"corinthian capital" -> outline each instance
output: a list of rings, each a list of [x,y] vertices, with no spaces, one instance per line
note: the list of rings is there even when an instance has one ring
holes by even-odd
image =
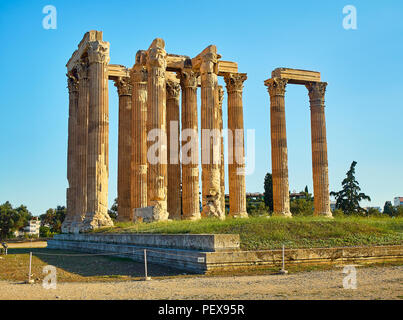
[[[101,63],[108,64],[110,59],[109,54],[109,44],[108,42],[100,41],[92,41],[88,43],[88,56],[89,62],[90,64],[95,63]]]
[[[243,86],[243,82],[247,79],[247,75],[244,73],[227,73],[224,75],[224,79],[226,83],[227,92],[232,92],[237,91],[242,92]]]
[[[166,81],[167,99],[174,98],[172,99],[177,99],[179,98],[180,90],[181,89],[179,83],[172,80],[168,80]]]
[[[89,64],[87,59],[81,59],[76,66],[75,70],[76,70],[78,77],[79,80],[83,79],[87,79],[88,77],[88,70]]]
[[[306,84],[306,88],[307,88],[309,93],[309,97],[311,101],[318,101],[318,100],[323,103],[325,95],[327,84],[326,82],[311,82]]]
[[[147,73],[147,69],[145,66],[137,64],[135,64],[131,70],[130,74],[132,81],[133,85],[135,83],[143,83],[147,82],[147,78],[148,74]]]
[[[129,77],[119,77],[118,79],[114,80],[115,84],[114,84],[117,88],[119,97],[120,96],[127,95],[131,95],[132,93],[132,85]]]
[[[70,71],[67,75],[68,79],[67,78],[68,84],[69,95],[70,94],[79,92],[78,91],[78,81],[77,77],[72,73]]]
[[[193,88],[197,88],[198,82],[197,80],[200,74],[199,72],[196,72],[191,69],[188,69],[186,68],[182,70],[179,76],[180,78],[180,83],[182,87],[182,88],[186,88],[190,87]]]
[[[276,96],[280,95],[283,96],[285,95],[286,87],[288,80],[286,79],[277,78],[273,78],[265,81],[264,84],[268,87],[268,91],[271,97],[272,96]]]

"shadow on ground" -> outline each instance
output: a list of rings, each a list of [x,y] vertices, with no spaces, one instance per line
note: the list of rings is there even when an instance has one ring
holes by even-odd
[[[93,280],[89,278],[106,279],[125,279],[142,278],[145,274],[144,262],[136,262],[128,258],[122,258],[111,256],[92,255],[88,253],[49,249],[43,248],[16,248],[8,250],[8,255],[1,260],[0,267],[0,277],[5,280],[22,280],[27,277],[29,265],[29,254],[31,251],[33,256],[32,263],[32,271],[34,275],[38,280],[44,277],[42,270],[44,266],[51,265],[57,268],[58,281],[76,281]],[[148,276],[155,277],[176,276],[190,273],[175,268],[148,263]]]

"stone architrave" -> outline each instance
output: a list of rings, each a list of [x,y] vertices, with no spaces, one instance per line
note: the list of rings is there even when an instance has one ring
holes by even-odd
[[[115,85],[117,88],[119,99],[119,119],[118,142],[118,177],[117,181],[118,207],[118,221],[131,221],[133,217],[132,196],[131,187],[132,173],[131,165],[133,152],[132,147],[133,124],[132,119],[132,88],[131,79],[128,77],[120,77],[115,80]]]
[[[181,220],[181,165],[179,160],[180,154],[179,142],[180,134],[180,127],[179,123],[180,115],[180,85],[178,81],[170,80],[166,80],[166,106],[167,110],[166,112],[167,134],[167,151],[168,165],[167,172],[168,176],[167,203],[167,207],[170,219]]]
[[[246,210],[246,196],[245,173],[245,161],[244,138],[243,107],[242,99],[243,83],[247,78],[246,74],[242,73],[228,73],[224,75],[228,96],[228,129],[232,134],[232,141],[229,141],[228,145],[229,171],[229,194],[230,216],[237,218],[249,217]]]
[[[78,96],[78,80],[74,72],[67,73],[68,80],[69,102],[68,136],[67,172],[68,186],[66,194],[67,211],[65,219],[62,225],[62,232],[70,232],[70,227],[76,213],[75,204],[76,206],[77,180],[77,164],[76,166],[77,158],[77,140],[76,136],[78,128],[77,127]]]
[[[329,217],[333,217],[330,209],[329,188],[328,168],[327,145],[326,131],[325,110],[325,94],[327,83],[325,82],[311,82],[306,84],[306,86],[309,92],[311,116],[311,130],[312,152],[313,183],[314,189],[314,215]]]
[[[148,195],[148,204],[153,207],[153,212],[154,220],[159,221],[163,221],[168,219],[169,214],[167,210],[167,152],[166,129],[166,80],[165,76],[166,70],[166,57],[165,44],[162,39],[157,38],[153,42],[147,52],[147,63],[148,81],[147,86],[148,90],[147,105],[147,130],[148,150],[147,156],[148,164]],[[152,135],[157,138],[151,140]]]
[[[182,210],[183,214],[182,219],[191,220],[197,220],[201,218],[200,209],[199,184],[199,158],[198,147],[199,149],[198,126],[197,97],[197,89],[199,73],[194,71],[190,68],[184,68],[180,74],[180,82],[182,90],[182,108],[181,112],[182,132]]]
[[[108,75],[107,71],[109,59],[109,43],[104,41],[97,40],[88,43],[89,75],[89,92],[90,102],[88,118],[88,138],[87,181],[87,210],[85,218],[83,222],[82,230],[94,229],[105,226],[111,226],[114,224],[108,214],[108,157],[109,147],[108,143],[109,129],[108,90]]]
[[[147,70],[145,66],[146,60],[146,51],[138,51],[136,55],[136,62],[131,71],[132,87],[133,132],[132,139],[133,151],[132,184],[132,197],[133,203],[132,207],[136,209],[147,207]]]
[[[221,196],[222,198],[221,189],[220,164],[220,153],[218,151],[221,145],[220,141],[221,135],[219,117],[218,85],[217,81],[218,67],[217,50],[215,46],[210,46],[204,50],[201,59],[200,71],[201,77],[201,101],[202,157],[202,215],[206,217],[216,217],[220,219],[225,219],[225,212],[222,211]]]
[[[287,79],[273,78],[264,82],[268,89],[270,96],[270,111],[271,133],[271,147],[272,165],[273,187],[273,214],[282,216],[291,217],[289,195],[288,166],[288,157],[286,131],[285,108],[285,103],[284,98],[286,89]]]
[[[221,196],[221,200],[222,212],[226,213],[225,208],[225,173],[224,152],[224,138],[222,135],[221,139],[220,156],[220,176]],[[220,129],[222,133],[223,131],[223,107],[224,91],[222,86],[220,85],[218,88],[219,109],[219,113]]]

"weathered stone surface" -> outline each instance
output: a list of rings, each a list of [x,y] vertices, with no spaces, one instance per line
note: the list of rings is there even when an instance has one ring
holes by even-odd
[[[160,140],[152,141],[148,141],[148,180],[148,190],[147,197],[149,206],[154,206],[160,220],[167,220],[169,215],[167,208],[167,143],[163,138],[166,134],[166,81],[165,77],[166,69],[166,57],[165,44],[163,40],[157,38],[152,43],[147,52],[148,91],[147,104],[147,132],[150,136],[150,131],[157,129],[160,134]],[[151,148],[157,142],[159,152],[154,153]],[[150,156],[156,158],[151,162]]]
[[[183,214],[182,218],[188,220],[196,220],[201,219],[199,199],[199,156],[198,147],[199,149],[198,126],[197,97],[197,80],[199,76],[199,72],[195,72],[190,68],[184,68],[180,74],[180,82],[182,90],[182,108],[181,112],[182,132],[182,182],[182,208]]]
[[[248,216],[246,209],[246,195],[245,172],[245,161],[244,138],[243,109],[242,96],[243,84],[247,77],[244,73],[229,73],[224,75],[228,94],[228,128],[231,133],[232,131],[233,140],[228,142],[229,168],[229,194],[230,216],[237,218],[244,218]]]
[[[325,115],[325,94],[327,83],[325,82],[314,82],[306,85],[309,92],[311,115],[311,128],[312,150],[313,185],[314,187],[314,215],[318,215],[328,217],[332,217],[332,214],[330,210],[329,185],[328,170],[327,145]]]
[[[119,98],[119,119],[118,142],[118,181],[117,185],[118,191],[118,221],[128,221],[132,220],[133,204],[131,186],[132,177],[131,170],[133,149],[132,144],[133,127],[132,114],[132,85],[130,77],[118,77],[115,81],[115,86],[117,87]]]
[[[170,219],[181,220],[181,172],[179,140],[180,140],[180,92],[181,86],[180,88],[179,80],[175,78],[175,80],[167,80],[166,85],[167,94],[166,99],[166,103],[167,109],[166,113],[167,133],[167,142],[168,150],[167,154],[168,162],[168,183],[167,206]]]
[[[147,78],[148,76],[146,66],[146,52],[141,50],[136,53],[136,62],[131,70],[132,90],[132,106],[133,113],[132,115],[133,125],[132,146],[133,144],[132,173],[132,194],[133,208],[142,208],[147,206]]]
[[[220,160],[220,175],[221,197],[221,202],[222,212],[226,213],[225,206],[225,173],[224,152],[224,138],[222,135],[221,139]],[[222,86],[218,86],[219,111],[219,124],[221,132],[223,129],[223,107],[224,91]]]
[[[198,56],[191,61],[196,65],[200,64],[201,84],[201,105],[202,153],[202,207],[203,205],[202,215],[206,217],[216,217],[220,219],[225,219],[225,212],[222,211],[221,197],[225,195],[221,195],[220,160],[220,154],[215,151],[220,148],[220,135],[213,139],[210,138],[210,133],[220,132],[219,111],[218,86],[217,80],[218,64],[217,50],[215,46],[209,46]],[[207,131],[209,135],[204,135]],[[206,154],[208,159],[204,158]]]
[[[272,171],[273,181],[273,206],[274,214],[289,217],[291,216],[289,198],[288,165],[288,156],[286,132],[285,107],[284,97],[287,80],[276,78],[265,81],[265,85],[268,86],[268,90],[270,95],[270,106],[271,140]]]
[[[285,79],[290,84],[305,84],[308,82],[320,82],[321,80],[321,75],[319,72],[303,70],[286,68],[276,68],[272,73],[272,78],[276,78]]]

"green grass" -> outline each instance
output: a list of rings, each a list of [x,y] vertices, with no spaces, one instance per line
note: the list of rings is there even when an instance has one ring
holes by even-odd
[[[247,219],[229,219],[222,221],[215,219],[203,219],[199,221],[176,221],[145,223],[118,223],[113,227],[100,229],[94,232],[105,233],[149,233],[172,234],[220,234],[239,234],[241,241],[241,249],[248,250],[279,249],[283,244],[288,248],[325,247],[348,246],[403,244],[403,218],[374,218],[352,217],[342,217],[331,220],[325,218],[309,217],[294,217],[290,219],[278,217],[251,217]]]

